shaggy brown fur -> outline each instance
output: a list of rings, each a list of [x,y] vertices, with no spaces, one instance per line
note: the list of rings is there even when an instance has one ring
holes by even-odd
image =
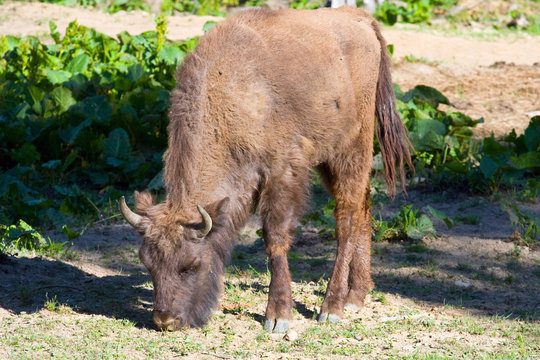
[[[375,114],[378,118],[377,134],[381,146],[390,193],[395,193],[394,177],[396,164],[403,184],[403,160],[410,161],[409,146],[403,125],[395,109],[386,45],[376,21],[363,11],[345,7],[338,9],[265,11],[261,10],[243,11],[211,29],[199,42],[198,46],[185,60],[177,75],[178,86],[171,94],[169,146],[164,158],[167,199],[163,204],[154,205],[149,195],[136,193],[137,210],[143,219],[134,224],[145,237],[139,256],[152,275],[155,295],[154,319],[158,327],[168,329],[203,325],[217,304],[223,281],[223,268],[231,253],[234,236],[245,222],[250,210],[258,204],[263,223],[263,233],[272,271],[265,327],[272,331],[285,331],[290,324],[292,300],[287,255],[296,225],[306,202],[310,166],[316,168],[336,201],[337,257],[319,319],[323,321],[339,321],[345,305],[361,306],[372,284],[370,274],[370,222],[369,177],[372,161]],[[206,209],[213,221],[212,230],[202,239],[195,234],[202,226],[197,204]]]

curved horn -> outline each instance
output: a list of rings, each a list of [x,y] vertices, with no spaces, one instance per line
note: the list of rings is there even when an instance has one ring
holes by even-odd
[[[201,238],[205,236],[209,233],[212,228],[212,220],[209,214],[199,205],[197,205],[197,209],[201,215],[203,219],[203,223],[204,227],[197,232],[198,237],[202,237]]]
[[[119,204],[119,209],[122,215],[129,224],[136,228],[142,220],[142,216],[141,216],[130,210],[126,203],[125,198],[123,195],[120,199]]]

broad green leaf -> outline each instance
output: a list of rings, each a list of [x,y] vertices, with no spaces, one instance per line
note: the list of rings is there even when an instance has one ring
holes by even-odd
[[[443,150],[445,145],[445,140],[443,136],[438,134],[433,131],[429,131],[421,137],[419,137],[415,134],[413,134],[414,145],[416,150],[423,150],[427,151],[438,150]]]
[[[437,134],[442,135],[446,135],[446,126],[441,122],[437,120],[431,119],[421,119],[423,120],[418,120],[414,129],[414,130],[420,138],[424,137],[428,132],[432,131]]]
[[[456,159],[446,163],[444,166],[451,171],[457,173],[466,174],[469,170],[468,166],[464,163]]]
[[[509,149],[503,146],[497,141],[494,139],[493,135],[489,137],[483,139],[482,148],[482,152],[488,155],[494,156],[499,155],[506,153],[510,153]]]
[[[524,134],[526,148],[530,151],[536,151],[540,152],[540,116],[534,116],[531,120]]]
[[[18,150],[11,155],[12,159],[23,165],[31,165],[38,161],[41,157],[35,146],[31,143],[24,143]]]
[[[70,153],[65,160],[63,166],[62,164],[61,172],[64,173],[68,168],[76,159],[77,158],[79,153],[76,149]]]
[[[81,73],[85,72],[90,62],[90,57],[86,54],[80,54],[71,60],[66,67],[65,70],[72,74]]]
[[[68,228],[67,225],[63,225],[62,228],[62,232],[67,236],[69,241],[70,241],[79,237],[84,234],[84,230],[83,230],[79,232],[74,231]]]
[[[62,111],[66,111],[68,108],[76,103],[75,99],[74,99],[70,90],[62,86],[58,86],[51,91],[50,95],[56,104],[60,107]]]
[[[512,162],[515,166],[515,168],[521,170],[540,167],[540,151],[530,151],[519,156],[511,158]]]
[[[176,65],[185,55],[186,54],[182,51],[176,46],[165,46],[160,50],[158,54],[158,58],[159,60],[164,62],[169,65]]]
[[[130,66],[128,69],[127,79],[134,83],[136,82],[143,77],[145,73],[143,68],[142,68],[141,64],[137,64]]]
[[[113,157],[107,157],[106,162],[108,164],[114,167],[120,167],[126,164],[126,161]]]
[[[99,185],[103,185],[107,184],[110,180],[107,172],[101,172],[87,171],[88,177],[89,177],[93,184]]]
[[[61,161],[59,160],[51,160],[42,164],[41,166],[48,169],[54,169],[58,168],[61,164]]]
[[[427,208],[430,214],[435,218],[443,221],[447,226],[449,230],[453,227],[453,223],[451,219],[442,211],[436,209],[428,205]]]
[[[387,51],[390,57],[392,57],[394,53],[394,44],[387,44]]]
[[[58,134],[59,136],[65,143],[72,144],[76,141],[77,137],[81,134],[81,132],[84,128],[89,127],[92,123],[91,119],[87,119],[79,124],[78,126],[72,127],[71,126],[66,129],[64,129],[58,130]]]
[[[431,87],[423,85],[417,85],[415,88],[405,93],[401,99],[404,102],[408,102],[414,98],[417,98],[426,102],[434,108],[437,108],[439,104],[443,104],[450,105],[449,100],[442,93],[435,89]]]
[[[57,27],[57,25],[51,20],[49,23],[50,34],[53,39],[57,44],[60,43],[60,33],[56,31]]]
[[[210,30],[213,26],[217,24],[217,22],[215,21],[207,21],[203,26],[203,31],[206,32]]]
[[[129,158],[131,151],[131,146],[129,141],[129,137],[127,133],[124,129],[120,128],[115,128],[109,135],[105,141],[103,154],[107,159],[107,163],[110,160],[107,158],[125,159]]]
[[[490,156],[484,156],[480,162],[480,169],[486,179],[490,179],[496,172],[499,168],[500,167],[498,163]]]
[[[148,189],[151,190],[159,190],[164,188],[163,171],[162,169],[150,182],[148,185]]]
[[[419,219],[417,220],[416,224],[408,227],[406,232],[407,236],[415,240],[420,240],[427,236],[436,236],[436,231],[430,219],[425,215],[421,215]]]
[[[37,103],[38,103],[44,98],[45,94],[41,89],[35,86],[30,86],[29,88],[28,86],[28,91],[32,100],[34,104]]]
[[[63,70],[46,69],[45,71],[47,75],[47,79],[54,85],[61,84],[69,80],[70,79],[72,74],[70,72]]]
[[[70,108],[69,113],[75,116],[91,120],[93,124],[94,123],[103,126],[109,125],[111,116],[113,110],[111,104],[105,96],[100,95],[86,98]]]

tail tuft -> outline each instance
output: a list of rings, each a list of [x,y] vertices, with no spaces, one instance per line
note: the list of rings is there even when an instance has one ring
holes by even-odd
[[[381,33],[379,24],[374,20],[372,26],[381,45],[381,57],[377,87],[376,92],[376,111],[377,120],[376,135],[379,142],[385,170],[385,179],[387,183],[389,196],[393,199],[396,193],[395,179],[396,171],[399,171],[400,182],[405,193],[406,193],[405,184],[406,183],[403,163],[406,162],[412,170],[413,168],[410,150],[413,148],[407,135],[407,130],[402,121],[396,109],[395,100],[395,95],[391,78],[390,67],[391,69],[391,59],[387,52],[386,42]]]

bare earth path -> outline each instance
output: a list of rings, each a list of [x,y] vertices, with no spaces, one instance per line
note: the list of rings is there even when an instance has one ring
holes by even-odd
[[[264,312],[269,281],[264,246],[256,234],[259,224],[254,220],[242,232],[229,269],[221,306],[207,327],[172,333],[157,333],[151,323],[152,295],[150,277],[138,259],[139,236],[127,225],[94,226],[76,241],[69,255],[59,259],[42,259],[34,256],[0,257],[0,358],[181,358],[196,359],[237,358],[301,359],[384,358],[438,358],[514,358],[521,356],[540,358],[539,336],[540,300],[540,250],[516,245],[509,239],[514,229],[498,200],[470,196],[453,192],[429,193],[416,188],[407,199],[399,198],[391,205],[387,204],[380,210],[386,215],[397,212],[401,203],[411,203],[420,210],[428,204],[454,218],[460,216],[471,223],[457,221],[450,231],[442,221],[434,221],[439,237],[425,240],[421,245],[383,242],[373,244],[372,271],[376,289],[360,312],[347,312],[343,324],[319,327],[313,319],[321,302],[326,281],[331,273],[336,243],[328,234],[322,235],[306,226],[296,238],[290,258],[296,307],[293,328],[300,336],[299,340],[286,342],[263,332],[261,324]],[[506,134],[514,127],[519,133],[525,129],[532,113],[540,111],[540,36],[500,37],[493,39],[452,36],[402,27],[383,30],[388,43],[395,44],[393,79],[404,91],[418,84],[430,85],[442,91],[460,112],[486,119],[476,134]],[[0,35],[34,35],[47,39],[49,19],[55,21],[60,32],[73,20],[114,37],[124,29],[133,34],[155,29],[152,15],[142,12],[107,14],[101,12],[39,3],[7,2],[0,6]],[[189,16],[168,17],[168,39],[178,40],[201,35],[204,22],[221,18]],[[527,203],[519,207],[540,217],[539,203]],[[54,233],[51,237],[62,240],[62,235]]]

